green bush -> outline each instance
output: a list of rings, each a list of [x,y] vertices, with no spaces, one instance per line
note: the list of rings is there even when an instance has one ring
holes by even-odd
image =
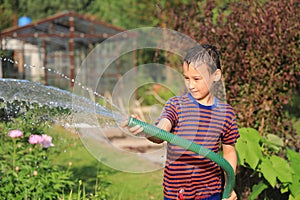
[[[0,138],[1,142],[0,150],[1,154],[0,165],[1,165],[0,180],[0,190],[1,198],[8,199],[57,199],[65,194],[65,192],[69,192],[74,183],[70,179],[72,173],[68,170],[63,170],[55,166],[54,167],[48,159],[49,154],[53,153],[52,149],[48,148],[53,145],[50,136],[44,135],[42,136],[49,138],[48,142],[42,141],[39,143],[31,144],[28,135],[30,133],[24,133],[19,130],[9,130],[9,128],[2,125]],[[17,136],[11,136],[12,131],[22,133]]]
[[[237,177],[237,189],[241,196],[246,192],[250,193],[248,199],[253,200],[258,198],[256,197],[261,197],[261,199],[286,199],[287,197],[291,200],[300,198],[300,154],[289,148],[284,146],[282,139],[275,135],[270,134],[265,137],[261,136],[258,131],[252,128],[240,128],[240,134],[241,136],[237,142],[236,147],[238,154],[240,168]],[[247,185],[250,181],[251,185]],[[244,181],[246,177],[247,181]]]

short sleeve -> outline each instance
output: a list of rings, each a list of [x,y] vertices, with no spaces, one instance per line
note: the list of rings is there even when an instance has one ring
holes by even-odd
[[[173,128],[177,123],[178,121],[178,110],[176,105],[176,101],[173,99],[169,99],[165,105],[161,114],[157,122],[155,123],[158,124],[158,123],[161,119],[165,118],[168,119],[171,123]]]
[[[225,122],[224,131],[222,135],[222,143],[225,144],[230,145],[234,145],[239,137],[240,137],[236,120],[236,117],[233,111],[232,110],[227,114]]]

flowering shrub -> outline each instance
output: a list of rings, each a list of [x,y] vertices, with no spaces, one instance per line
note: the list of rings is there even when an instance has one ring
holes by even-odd
[[[53,144],[51,136],[47,135],[49,128],[53,125],[54,119],[64,118],[68,115],[68,111],[60,108],[50,108],[46,106],[41,106],[34,103],[26,102],[20,102],[16,101],[9,103],[0,100],[0,199],[80,199],[108,199],[109,195],[107,188],[109,184],[102,175],[102,170],[97,177],[94,193],[85,193],[85,187],[82,181],[78,181],[70,171],[72,163],[66,168],[59,167],[51,162],[53,158],[57,158],[61,153],[64,145],[56,139],[55,134],[53,135],[57,145]]]
[[[42,136],[34,134],[33,134],[31,135],[30,135],[29,139],[29,143],[32,144],[39,144],[43,146],[45,148],[51,147],[55,145],[52,142],[52,137],[44,134]]]
[[[23,133],[21,130],[8,130],[9,124],[8,127],[0,126],[0,137],[1,141],[0,150],[0,164],[1,168],[0,175],[0,190],[1,198],[8,199],[58,199],[70,192],[72,187],[74,184],[70,179],[71,175],[71,171],[59,169],[57,166],[52,165],[48,159],[48,155],[54,152],[49,148],[55,146],[52,142],[52,137],[44,134],[43,135]]]
[[[9,131],[8,135],[12,138],[15,138],[23,136],[23,133],[19,130],[13,130]]]

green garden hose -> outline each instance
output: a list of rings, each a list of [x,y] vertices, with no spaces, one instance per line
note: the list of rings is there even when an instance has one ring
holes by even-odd
[[[224,199],[229,198],[235,184],[235,174],[233,169],[227,160],[226,160],[221,156],[210,150],[200,145],[171,133],[163,130],[147,123],[141,121],[135,118],[131,117],[130,117],[128,121],[127,125],[131,127],[134,126],[139,125],[143,128],[145,133],[151,136],[154,136],[168,142],[194,152],[207,158],[218,164],[226,173],[226,182],[224,190],[222,195],[222,199]]]

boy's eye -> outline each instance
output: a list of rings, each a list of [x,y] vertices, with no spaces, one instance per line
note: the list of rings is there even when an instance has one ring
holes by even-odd
[[[201,80],[203,78],[201,77],[194,77],[194,80]]]

